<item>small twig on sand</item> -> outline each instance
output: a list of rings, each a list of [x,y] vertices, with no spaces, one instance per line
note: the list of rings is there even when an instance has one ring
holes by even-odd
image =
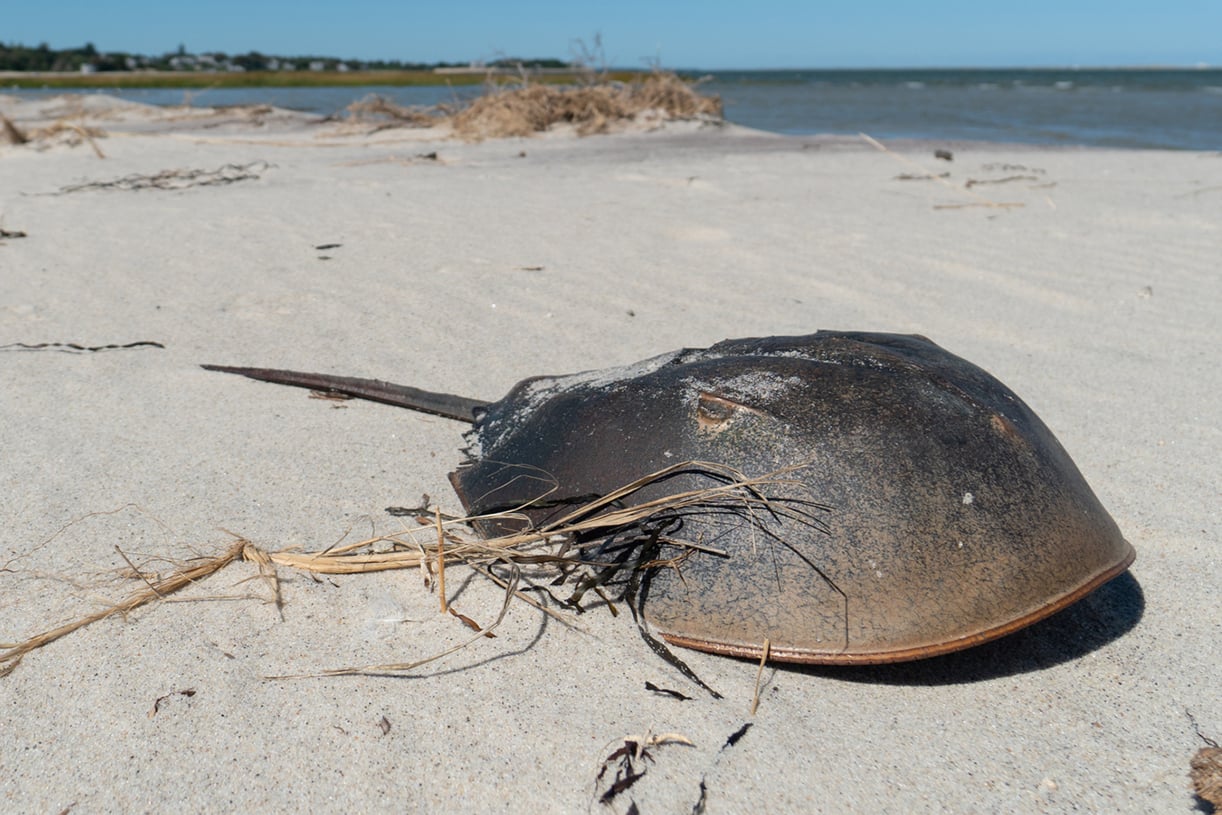
[[[770,655],[770,639],[766,637],[765,638],[755,684],[754,694],[750,710],[750,715],[754,716],[758,708],[760,693],[761,682],[765,665]]]

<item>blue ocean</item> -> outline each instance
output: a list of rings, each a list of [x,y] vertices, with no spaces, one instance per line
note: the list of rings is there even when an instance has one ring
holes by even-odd
[[[683,72],[701,79],[701,91],[722,97],[727,119],[741,125],[784,134],[853,134],[864,132],[881,139],[975,140],[1037,144],[1222,151],[1222,69],[1066,69],[934,69],[735,71]],[[481,92],[479,87],[402,88],[369,86],[337,88],[272,88],[184,90],[127,90],[116,92],[125,98],[156,104],[182,104],[185,99],[196,105],[268,104],[325,114],[338,113],[351,102],[373,92],[405,105],[429,105],[460,100]],[[41,91],[6,91],[35,96]]]

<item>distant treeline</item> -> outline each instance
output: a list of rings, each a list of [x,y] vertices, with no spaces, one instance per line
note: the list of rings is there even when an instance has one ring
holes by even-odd
[[[0,71],[61,72],[115,72],[145,70],[176,71],[270,71],[429,70],[437,68],[465,67],[471,63],[428,63],[394,60],[348,60],[324,56],[273,56],[254,51],[238,55],[229,55],[221,52],[189,53],[184,46],[160,56],[150,56],[120,52],[99,52],[91,42],[79,48],[53,49],[44,43],[34,47],[0,44]],[[504,67],[548,68],[563,69],[572,67],[569,63],[555,59],[526,59],[504,58],[481,64],[491,68]]]

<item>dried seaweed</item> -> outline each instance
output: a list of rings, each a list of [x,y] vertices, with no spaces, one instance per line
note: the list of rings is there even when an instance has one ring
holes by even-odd
[[[637,783],[646,773],[645,762],[654,762],[653,749],[669,744],[694,745],[687,737],[677,733],[654,734],[648,730],[642,735],[630,735],[623,738],[622,743],[603,760],[595,778],[595,790],[598,802],[608,806],[620,795]],[[608,778],[608,771],[613,768],[614,772]],[[605,782],[607,787],[598,792]]]
[[[93,346],[87,346],[70,342],[49,342],[30,344],[17,342],[0,345],[0,351],[53,351],[67,353],[93,353],[112,350],[123,350],[144,347],[166,348],[163,344],[155,341],[137,341],[123,344],[109,344]]]
[[[262,173],[274,166],[265,161],[258,160],[245,164],[227,164],[213,170],[197,169],[183,169],[165,170],[151,174],[132,174],[116,179],[78,184],[61,187],[55,195],[94,190],[117,190],[130,191],[147,189],[178,190],[201,186],[214,186],[259,179]]]

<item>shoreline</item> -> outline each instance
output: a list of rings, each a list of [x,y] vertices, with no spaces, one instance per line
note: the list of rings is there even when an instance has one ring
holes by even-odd
[[[100,72],[93,73],[0,71],[0,86],[18,89],[35,90],[45,88],[91,90],[138,89],[271,88],[376,86],[399,87],[421,86],[425,87],[468,86],[486,84],[489,80],[521,78],[521,74],[507,69],[457,68],[452,69],[343,71],[308,71],[193,72],[163,71]],[[584,75],[576,70],[531,69],[526,74],[532,81],[547,84],[573,83]],[[617,81],[629,81],[648,75],[645,71],[613,70],[607,76]]]
[[[1215,152],[1222,148],[1210,123],[1210,106],[1195,127],[1170,132],[1152,130],[1147,121],[1151,101],[1133,111],[1131,122],[1120,113],[1080,116],[1063,108],[1070,96],[1062,90],[1046,96],[1021,92],[1022,100],[993,101],[998,107],[982,123],[963,116],[961,107],[971,101],[972,91],[935,89],[873,89],[860,98],[857,90],[803,90],[799,99],[790,98],[781,86],[768,90],[761,86],[746,92],[731,82],[690,85],[700,94],[722,98],[725,117],[741,126],[801,138],[824,134],[854,135],[862,129],[881,140],[910,139],[964,143],[1028,144],[1052,147],[1100,147],[1105,149],[1180,150]],[[473,83],[465,86],[385,86],[315,87],[102,89],[88,92],[69,89],[29,89],[9,92],[12,98],[35,100],[75,92],[83,98],[110,96],[163,107],[201,106],[228,107],[266,105],[323,116],[344,117],[351,105],[383,100],[391,105],[426,110],[468,102],[484,94],[482,84]],[[927,100],[937,100],[935,109],[925,112],[920,106]],[[791,113],[777,114],[777,105],[789,106]],[[1020,105],[1014,111],[999,112],[1012,103]],[[881,104],[889,112],[880,116]]]
[[[96,93],[75,93],[71,91],[35,96],[8,95],[0,88],[0,112],[21,128],[45,128],[65,119],[92,123],[104,130],[119,135],[145,133],[188,133],[194,128],[212,129],[219,119],[251,137],[258,137],[260,129],[272,124],[271,131],[317,128],[341,124],[344,120],[335,116],[252,103],[216,106],[212,105],[146,103],[110,95],[101,90]],[[897,137],[880,140],[898,152],[973,151],[996,149],[1019,153],[1036,152],[1123,151],[1216,154],[1220,150],[1170,147],[1119,147],[1081,143],[1058,143],[950,138]],[[823,132],[806,134],[783,133],[756,128],[726,120],[715,126],[755,140],[774,139],[821,148],[858,146],[866,150],[874,150],[858,133]],[[416,135],[423,139],[451,138],[445,131],[400,126],[388,128],[391,133]],[[40,107],[58,102],[68,107]],[[360,119],[355,119],[355,132],[360,133]],[[672,130],[684,123],[672,123]],[[191,113],[184,119],[182,115],[185,110]]]

